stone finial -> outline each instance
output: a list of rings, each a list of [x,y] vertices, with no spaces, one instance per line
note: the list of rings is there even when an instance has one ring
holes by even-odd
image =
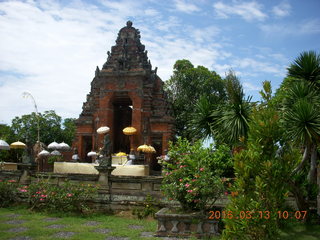
[[[126,24],[128,28],[132,27],[132,23],[129,19],[129,22],[128,20]]]

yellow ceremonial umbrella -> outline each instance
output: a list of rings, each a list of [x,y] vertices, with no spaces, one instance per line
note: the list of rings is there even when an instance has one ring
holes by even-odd
[[[137,129],[133,127],[127,127],[123,129],[123,133],[126,135],[133,135],[137,133]]]
[[[150,149],[149,148],[148,145],[144,144],[142,145],[140,145],[137,149],[137,151],[146,152]]]
[[[150,145],[148,146],[149,148],[149,152],[152,153],[156,153],[156,151],[154,147]]]
[[[115,155],[117,156],[121,156],[119,157],[126,156],[127,156],[127,154],[123,152],[120,152]]]
[[[10,148],[15,149],[25,149],[26,148],[26,144],[25,144],[22,142],[18,141],[10,144]]]

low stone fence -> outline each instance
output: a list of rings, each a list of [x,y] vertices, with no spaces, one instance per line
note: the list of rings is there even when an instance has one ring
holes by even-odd
[[[159,206],[175,206],[179,203],[171,201],[167,201],[161,193],[160,189],[162,178],[161,176],[114,176],[112,175],[108,177],[108,184],[107,188],[99,189],[97,197],[93,201],[92,203],[95,208],[100,211],[121,210],[128,210],[134,207],[142,206],[147,195],[151,195],[159,204]],[[0,180],[15,180],[23,184],[28,184],[33,181],[37,181],[37,179],[50,179],[51,184],[61,184],[67,181],[76,184],[99,184],[99,176],[91,174],[58,174],[43,172],[41,173],[33,171],[29,171],[26,174],[26,170],[19,170],[15,171],[0,171]],[[215,202],[215,206],[220,207],[224,207],[228,202],[228,198],[224,196]],[[296,209],[295,199],[291,197],[287,201],[289,205]]]
[[[114,176],[110,175],[108,181],[110,189],[98,190],[98,194],[92,203],[97,210],[107,211],[112,210],[128,210],[135,206],[141,206],[147,195],[150,195],[158,201],[160,205],[164,204],[165,200],[160,190],[162,178],[161,176]],[[61,184],[67,181],[74,184],[98,184],[99,175],[87,174],[57,174],[44,172],[40,173],[33,171],[28,171],[28,179],[24,178],[25,172],[24,170],[19,170],[15,171],[0,171],[0,180],[15,180],[23,184],[28,184],[39,179],[48,179],[53,184]]]

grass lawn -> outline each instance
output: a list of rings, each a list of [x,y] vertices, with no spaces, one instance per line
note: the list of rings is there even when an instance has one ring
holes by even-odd
[[[156,221],[152,220],[139,220],[126,217],[99,215],[85,217],[77,216],[64,216],[44,213],[32,212],[24,208],[16,208],[0,208],[0,239],[20,239],[17,237],[28,236],[32,239],[42,240],[53,239],[63,239],[63,236],[72,235],[67,239],[86,240],[93,239],[102,240],[107,239],[112,236],[116,237],[126,237],[129,239],[159,239],[154,237],[141,237],[142,233],[152,235],[156,229]]]
[[[26,240],[31,239],[35,240],[60,239],[85,240],[94,239],[98,240],[111,239],[118,239],[115,237],[123,237],[123,239],[135,239],[139,240],[144,239],[163,239],[151,236],[156,230],[157,225],[156,221],[152,219],[140,220],[132,218],[133,217],[125,213],[123,216],[97,215],[84,217],[78,216],[69,216],[58,214],[50,214],[35,212],[22,207],[13,207],[11,208],[0,208],[0,239],[4,240],[13,239],[17,240],[22,239]],[[293,223],[288,226],[281,234],[279,239],[284,240],[313,240],[320,239],[320,225],[310,226],[297,223]],[[215,240],[221,239],[216,236]]]

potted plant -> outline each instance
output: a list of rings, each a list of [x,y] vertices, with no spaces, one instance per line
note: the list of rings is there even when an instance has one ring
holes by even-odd
[[[224,188],[223,183],[220,176],[222,172],[216,167],[215,160],[215,153],[212,149],[203,147],[200,141],[190,144],[186,139],[178,139],[176,144],[170,143],[169,154],[170,160],[161,162],[163,166],[163,180],[161,188],[164,194],[169,200],[179,202],[180,208],[171,209],[167,208],[161,209],[156,215],[158,222],[158,227],[157,236],[185,236],[193,233],[197,236],[210,236],[218,234],[218,222],[209,218],[207,213],[211,210],[216,199],[221,196]]]

